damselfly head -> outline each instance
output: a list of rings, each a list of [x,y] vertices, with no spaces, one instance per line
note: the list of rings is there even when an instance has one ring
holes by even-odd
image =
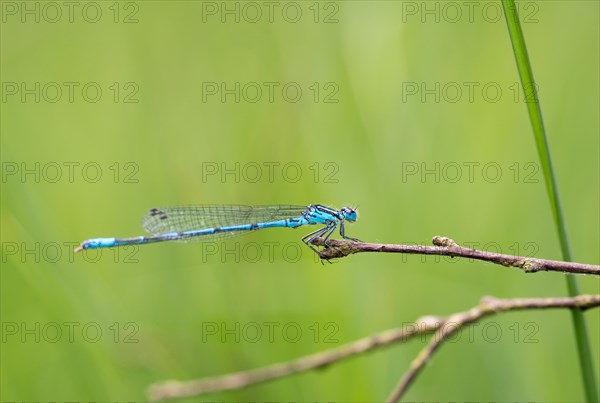
[[[341,211],[344,215],[346,220],[352,222],[356,221],[358,216],[358,214],[356,210],[352,208],[348,207],[343,207],[341,210]]]

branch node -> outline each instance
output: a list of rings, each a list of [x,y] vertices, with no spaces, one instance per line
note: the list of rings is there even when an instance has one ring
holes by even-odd
[[[317,238],[312,241],[312,245],[321,246],[325,248],[318,252],[319,256],[322,260],[329,260],[337,258],[341,258],[349,255],[360,252],[361,250],[353,246],[353,242],[343,241],[330,240],[324,243],[323,238]]]
[[[451,248],[454,247],[458,247],[458,245],[455,241],[450,238],[442,236],[434,236],[432,240],[433,245],[441,247]]]
[[[540,260],[531,258],[527,258],[520,261],[516,262],[517,265],[523,269],[525,273],[534,273],[539,271],[543,269],[543,264]]]
[[[489,311],[496,312],[502,307],[502,305],[503,301],[496,298],[492,296],[483,296],[480,301],[480,306],[476,309],[482,309],[480,310],[491,312]]]

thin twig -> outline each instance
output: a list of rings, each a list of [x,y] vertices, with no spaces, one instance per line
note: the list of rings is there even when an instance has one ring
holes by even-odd
[[[432,338],[428,346],[421,350],[417,356],[411,363],[409,369],[404,375],[388,399],[388,402],[397,402],[407,390],[410,385],[431,358],[440,345],[463,327],[480,320],[486,316],[512,310],[559,308],[576,308],[583,310],[600,306],[600,295],[581,295],[573,298],[533,298],[511,299],[497,299],[493,297],[484,297],[478,306],[467,311],[454,314],[447,318],[444,326],[440,327]]]
[[[574,274],[587,274],[600,275],[600,266],[595,265],[535,258],[496,253],[462,247],[450,238],[439,236],[435,236],[432,241],[433,246],[370,243],[345,240],[328,240],[326,246],[322,237],[311,241],[314,245],[326,247],[320,253],[320,257],[325,260],[344,257],[352,254],[364,252],[402,253],[406,254],[437,255],[455,257],[461,257],[480,260],[504,266],[518,268],[527,273],[532,273],[540,271],[553,271]]]
[[[152,385],[148,388],[148,395],[151,400],[159,400],[188,397],[228,390],[240,389],[252,385],[310,370],[325,367],[333,363],[391,344],[405,341],[415,336],[435,332],[440,333],[447,326],[457,329],[456,322],[462,326],[478,320],[485,316],[498,312],[521,309],[572,307],[586,309],[600,305],[600,295],[584,295],[573,298],[540,298],[499,300],[492,297],[485,297],[480,305],[470,310],[447,317],[425,316],[415,323],[382,332],[330,350],[310,355],[294,360],[247,371],[209,378],[189,381],[168,381]],[[405,382],[406,375],[395,390],[403,393],[439,345],[439,343],[426,354],[421,352],[422,358],[415,366],[410,379]],[[451,334],[441,333],[447,338]]]
[[[415,323],[405,327],[392,329],[349,343],[337,348],[313,354],[291,361],[272,365],[256,369],[214,377],[185,382],[175,381],[169,381],[149,386],[148,395],[151,400],[159,400],[183,397],[187,397],[216,392],[241,388],[251,385],[314,369],[323,368],[332,363],[399,341],[403,341],[417,335],[430,333],[438,329],[444,321],[444,318],[428,317],[423,317]]]

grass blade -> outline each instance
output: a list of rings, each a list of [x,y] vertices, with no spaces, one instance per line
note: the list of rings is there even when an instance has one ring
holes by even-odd
[[[502,0],[504,12],[520,78],[531,123],[538,154],[544,176],[548,197],[560,243],[563,260],[568,261],[572,260],[564,218],[562,211],[544,126],[537,91],[525,42],[514,0]],[[584,386],[587,402],[598,402],[598,395],[592,358],[592,353],[583,313],[579,310],[571,310]],[[579,294],[578,280],[572,275],[566,275],[566,279],[569,296],[573,297]]]

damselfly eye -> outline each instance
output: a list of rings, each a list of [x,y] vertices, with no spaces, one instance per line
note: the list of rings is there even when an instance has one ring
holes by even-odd
[[[353,222],[357,220],[357,211],[349,207],[343,207],[341,211],[342,211],[345,217],[345,219],[351,222]]]

